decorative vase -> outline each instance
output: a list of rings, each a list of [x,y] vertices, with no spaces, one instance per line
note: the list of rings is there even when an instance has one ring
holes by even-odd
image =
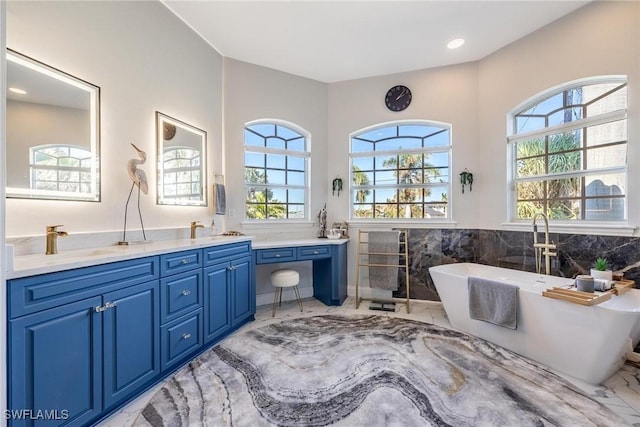
[[[590,271],[590,275],[595,279],[606,280],[610,281],[613,280],[613,275],[612,270],[606,270],[604,271],[592,269]]]

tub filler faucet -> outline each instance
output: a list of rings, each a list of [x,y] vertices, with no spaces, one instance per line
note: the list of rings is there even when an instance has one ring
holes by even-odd
[[[543,213],[536,213],[533,217],[533,244],[535,256],[536,268],[537,273],[542,273],[542,257],[544,254],[545,262],[545,274],[550,275],[551,273],[551,268],[550,257],[557,256],[557,252],[551,252],[551,250],[556,249],[556,245],[549,241],[549,230],[548,217]],[[536,223],[536,219],[540,217],[543,218],[545,227],[544,234],[544,243],[538,243],[538,232]]]
[[[69,234],[65,231],[58,231],[57,228],[63,225],[55,225],[53,226],[46,226],[46,255],[57,254],[57,237],[61,236],[63,237]]]

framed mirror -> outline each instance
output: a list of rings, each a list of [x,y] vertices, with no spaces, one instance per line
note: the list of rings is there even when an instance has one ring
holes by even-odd
[[[100,201],[100,88],[92,84],[9,49],[7,53],[6,134],[7,156],[6,161],[7,197],[18,198],[95,201]]]
[[[207,206],[206,157],[206,132],[188,124],[159,112],[156,112],[157,151],[158,167],[158,193],[157,204],[168,205]]]

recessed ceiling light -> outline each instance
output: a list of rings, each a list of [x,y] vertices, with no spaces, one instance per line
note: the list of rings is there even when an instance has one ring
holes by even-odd
[[[24,95],[27,93],[25,90],[13,87],[10,87],[9,90],[10,91],[17,94]]]
[[[457,38],[448,42],[447,47],[447,48],[451,49],[455,49],[461,47],[465,42],[465,40],[461,38]]]

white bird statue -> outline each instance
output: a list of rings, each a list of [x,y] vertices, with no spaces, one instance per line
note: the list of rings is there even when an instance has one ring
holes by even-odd
[[[146,160],[146,153],[142,150],[132,143],[133,148],[137,151],[139,159],[130,159],[127,163],[127,170],[130,177],[133,182],[130,191],[125,207],[124,229],[123,234],[123,240],[118,243],[122,245],[127,245],[126,237],[127,219],[128,206],[134,187],[138,186],[138,211],[144,240],[146,240],[146,236],[140,208],[140,192],[148,195],[148,184],[146,175],[144,171],[138,168],[138,165],[144,164]]]
[[[128,161],[127,166],[128,173],[134,184],[134,185],[138,185],[139,189],[146,195],[148,194],[148,186],[147,179],[146,175],[144,171],[137,168],[137,166],[145,163],[146,159],[146,153],[138,148],[135,144],[132,143],[133,148],[138,152],[139,159],[132,159]]]

